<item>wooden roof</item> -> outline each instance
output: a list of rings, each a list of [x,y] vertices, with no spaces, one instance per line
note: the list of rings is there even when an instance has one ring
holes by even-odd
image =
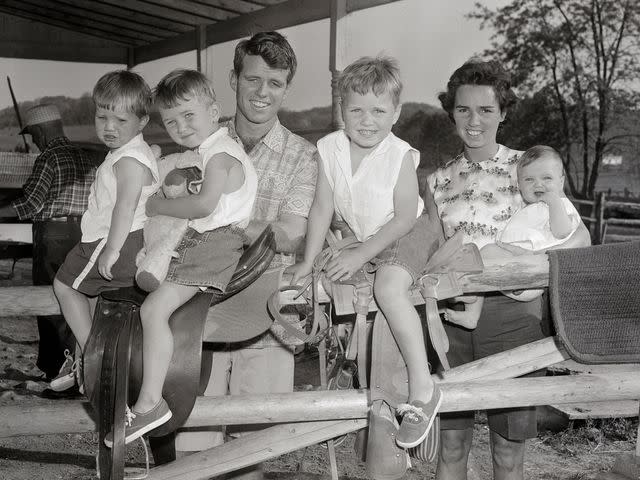
[[[331,15],[332,3],[342,4],[347,13],[397,0],[0,0],[0,57],[105,63],[119,63],[131,66],[149,61],[248,36],[258,31],[275,30],[327,18]]]

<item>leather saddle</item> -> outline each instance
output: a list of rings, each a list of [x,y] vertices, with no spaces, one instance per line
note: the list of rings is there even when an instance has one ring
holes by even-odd
[[[139,317],[139,309],[147,293],[134,287],[105,292],[99,297],[92,326],[83,357],[83,371],[85,394],[99,416],[100,467],[101,478],[120,480],[124,468],[124,405],[133,403],[137,398],[142,382],[142,330]],[[204,389],[201,379],[208,378],[211,365],[202,365],[202,353],[203,331],[209,309],[247,287],[265,271],[275,254],[275,240],[271,227],[267,226],[259,237],[244,252],[225,292],[215,291],[206,291],[198,293],[188,302],[175,311],[169,322],[174,338],[174,351],[163,389],[163,395],[173,414],[170,421],[151,432],[150,436],[161,437],[173,432],[183,424],[191,412],[196,398]],[[104,435],[114,427],[114,443],[111,451],[104,447]],[[245,338],[236,338],[237,342],[257,335],[254,327],[246,332]]]

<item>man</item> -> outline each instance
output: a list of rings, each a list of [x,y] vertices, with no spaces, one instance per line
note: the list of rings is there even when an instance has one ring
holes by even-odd
[[[57,271],[69,251],[81,239],[80,220],[87,206],[89,191],[95,175],[95,169],[80,148],[72,144],[64,133],[60,114],[56,106],[51,104],[40,104],[29,109],[26,114],[26,125],[19,134],[28,133],[41,152],[35,161],[32,172],[23,186],[23,196],[0,209],[0,217],[15,217],[33,222],[33,254],[32,277],[34,285],[51,285]],[[75,338],[61,315],[37,317],[39,344],[38,358],[36,364],[49,381],[57,376],[64,363],[71,364],[64,352],[73,357],[75,350]],[[54,398],[65,398],[79,394],[76,386],[68,387],[64,385],[57,391],[46,389],[44,394]]]
[[[263,322],[267,318],[266,301],[269,295],[278,288],[283,268],[294,263],[294,252],[299,249],[306,232],[307,216],[313,200],[317,170],[316,149],[309,142],[294,134],[280,124],[277,114],[289,90],[297,65],[295,54],[286,39],[277,32],[262,32],[238,44],[235,50],[234,67],[230,74],[230,84],[236,95],[236,115],[227,125],[231,135],[241,143],[255,166],[258,176],[258,191],[252,220],[246,232],[254,240],[269,223],[275,233],[277,253],[269,268],[258,281],[239,294],[214,307],[214,314],[240,315]],[[294,358],[293,349],[298,341],[286,336],[282,327],[274,326],[267,333],[246,342],[220,346],[213,351],[213,369],[205,395],[214,396],[228,394],[292,392],[293,388]],[[176,451],[189,451],[210,448],[222,442],[221,432],[202,431],[181,433],[177,436]],[[262,468],[258,465],[226,478],[263,479]],[[233,434],[229,427],[226,434]]]

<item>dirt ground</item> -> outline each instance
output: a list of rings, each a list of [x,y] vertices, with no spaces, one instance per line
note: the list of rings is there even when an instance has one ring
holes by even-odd
[[[525,464],[525,478],[533,480],[594,480],[598,473],[609,470],[617,454],[634,451],[637,420],[618,419],[602,421],[576,422],[570,426],[544,415],[545,424],[540,427],[553,426],[555,432],[543,429],[537,438],[528,441]],[[43,436],[0,438],[0,480],[86,480],[95,478],[95,453],[97,449],[97,434],[69,434]],[[35,366],[37,346],[37,334],[35,317],[9,317],[0,319],[0,405],[15,404],[37,398],[46,385],[39,377],[39,372]],[[298,479],[330,479],[327,450],[321,446],[314,446],[273,459],[266,464],[267,478],[279,480]],[[475,430],[473,451],[470,461],[469,480],[488,480],[492,478],[488,444],[488,430],[483,416],[479,415]],[[341,480],[366,479],[363,463],[358,462],[353,450],[354,435],[350,435],[337,449],[339,472]],[[23,260],[17,263],[14,280],[0,280],[0,286],[30,284],[30,262]],[[414,461],[414,465],[405,476],[406,480],[433,479],[435,466]],[[144,458],[142,448],[135,445],[128,450],[128,465],[141,466]],[[0,261],[0,279],[10,271],[10,262]]]

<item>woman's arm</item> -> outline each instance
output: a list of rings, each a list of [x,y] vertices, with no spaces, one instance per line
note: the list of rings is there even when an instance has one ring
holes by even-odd
[[[409,151],[403,159],[399,174],[394,191],[394,217],[390,220],[374,235],[356,248],[344,251],[327,265],[326,272],[333,281],[348,278],[366,263],[391,244],[411,231],[416,221],[419,194],[417,177],[414,164]]]
[[[98,260],[98,270],[101,275],[108,280],[112,279],[111,269],[119,257],[120,250],[130,232],[135,212],[143,186],[150,174],[149,169],[137,160],[130,157],[123,157],[116,162],[113,168],[116,179],[116,201],[113,209],[109,231],[105,246]]]
[[[214,211],[229,179],[230,172],[234,167],[241,166],[241,162],[235,158],[225,153],[219,153],[212,156],[206,164],[203,182],[199,193],[182,197],[170,199],[155,197],[150,198],[147,202],[146,211],[148,216],[163,215],[186,219],[194,219],[207,217]]]

